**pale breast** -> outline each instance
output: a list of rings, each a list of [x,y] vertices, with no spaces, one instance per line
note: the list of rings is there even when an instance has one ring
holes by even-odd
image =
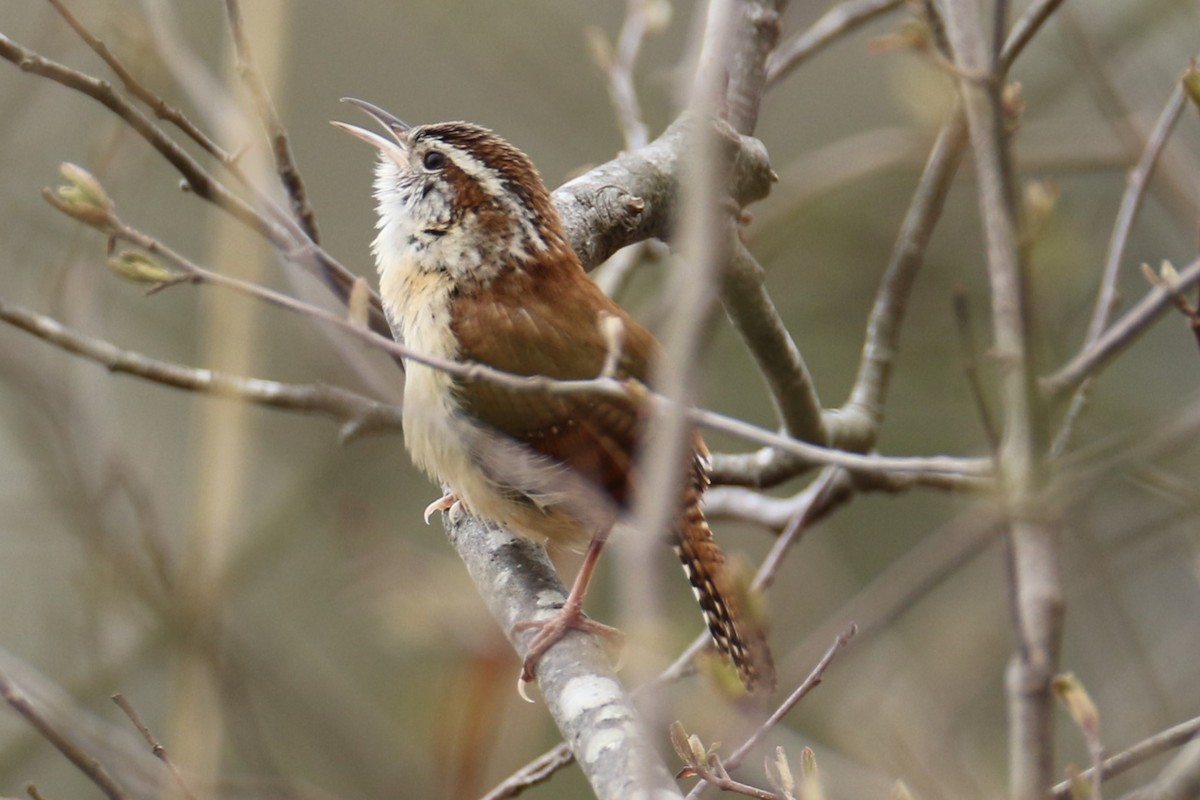
[[[446,373],[409,360],[406,364],[403,420],[406,445],[418,467],[438,480],[450,483],[468,467],[461,428],[463,424],[451,391],[452,378]],[[448,305],[453,283],[442,273],[420,271],[412,268],[402,260],[381,270],[380,281],[381,295],[390,318],[397,321],[404,344],[415,352],[439,358],[454,360],[458,355],[457,344],[450,328]]]

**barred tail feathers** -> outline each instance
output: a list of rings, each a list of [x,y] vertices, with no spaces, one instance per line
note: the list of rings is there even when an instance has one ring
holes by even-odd
[[[724,554],[716,542],[699,504],[700,494],[697,490],[688,499],[681,523],[676,533],[675,550],[690,581],[711,635],[719,651],[731,660],[748,692],[773,690],[776,678],[773,662],[761,621],[747,603],[747,587],[738,587]]]

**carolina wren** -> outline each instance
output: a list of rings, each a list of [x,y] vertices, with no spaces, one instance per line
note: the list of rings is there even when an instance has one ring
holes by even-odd
[[[610,348],[603,326],[615,318],[623,334],[615,377],[645,382],[659,347],[654,337],[592,283],[568,242],[549,193],[529,157],[487,129],[460,121],[412,127],[372,103],[346,98],[383,125],[390,137],[340,122],[332,124],[376,147],[380,156],[374,182],[379,232],[373,243],[384,307],[395,336],[416,352],[462,362],[476,362],[519,375],[582,380],[600,375]],[[614,632],[584,617],[581,608],[588,581],[609,531],[630,500],[636,478],[631,473],[647,408],[637,397],[518,390],[484,378],[465,380],[410,360],[406,367],[403,420],[406,445],[415,463],[451,492],[429,509],[447,508],[454,498],[472,512],[530,538],[577,546],[589,541],[586,557],[563,610],[549,622],[521,625],[540,629],[530,644],[522,679],[531,680],[537,659],[571,627]],[[718,648],[732,659],[747,689],[774,687],[774,668],[762,629],[747,608],[700,508],[706,481],[707,450],[697,434],[674,543]]]

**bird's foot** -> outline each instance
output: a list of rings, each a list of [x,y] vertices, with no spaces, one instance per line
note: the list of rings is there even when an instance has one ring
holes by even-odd
[[[424,511],[423,517],[426,524],[428,525],[431,516],[435,513],[441,511],[449,511],[452,522],[457,522],[465,510],[461,502],[452,492],[448,492],[428,505]]]
[[[533,702],[527,693],[526,685],[534,679],[537,665],[544,654],[570,630],[578,630],[603,637],[618,647],[624,642],[624,634],[616,628],[594,621],[587,617],[580,608],[569,603],[550,619],[518,622],[513,628],[514,633],[537,628],[537,633],[529,643],[518,682],[518,693],[528,702]]]

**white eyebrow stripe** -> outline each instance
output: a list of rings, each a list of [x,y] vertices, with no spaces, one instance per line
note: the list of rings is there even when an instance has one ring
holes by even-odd
[[[546,251],[548,247],[524,205],[513,193],[505,187],[505,181],[498,169],[490,167],[467,150],[437,137],[430,137],[427,141],[436,141],[438,145],[465,174],[478,181],[485,192],[499,201],[519,228],[520,238],[530,243],[539,251]]]
[[[468,151],[460,147],[438,139],[439,144],[448,152],[455,164],[469,176],[477,180],[485,191],[492,196],[503,199],[509,192],[505,189],[499,171],[489,166],[475,157]]]

